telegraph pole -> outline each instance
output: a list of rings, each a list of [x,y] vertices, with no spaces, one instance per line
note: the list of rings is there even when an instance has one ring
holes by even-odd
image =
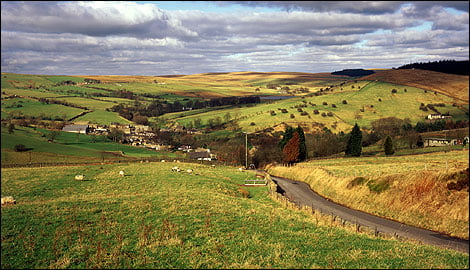
[[[245,135],[245,169],[248,169],[247,160],[247,155],[248,157],[247,152],[247,134],[249,133],[245,132],[244,131]]]

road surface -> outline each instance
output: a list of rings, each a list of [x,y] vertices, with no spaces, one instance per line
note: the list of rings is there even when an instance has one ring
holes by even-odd
[[[423,243],[456,250],[469,254],[469,240],[452,237],[428,230],[407,225],[394,221],[379,217],[356,210],[354,210],[327,200],[311,190],[307,183],[295,181],[280,177],[271,176],[271,178],[282,190],[285,196],[298,205],[313,207],[316,211],[320,210],[322,213],[331,214],[339,217],[346,221],[368,227],[382,233],[393,235],[404,238],[419,240]]]

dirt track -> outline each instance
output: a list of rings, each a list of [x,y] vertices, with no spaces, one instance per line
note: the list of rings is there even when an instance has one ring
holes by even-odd
[[[287,198],[299,205],[304,206],[304,205],[312,207],[316,210],[327,214],[331,214],[339,217],[346,221],[368,227],[379,232],[404,238],[417,240],[423,243],[456,250],[469,254],[469,240],[451,237],[435,232],[407,225],[394,221],[382,218],[356,210],[351,209],[327,200],[311,190],[308,184],[279,177],[271,176],[272,180],[281,188]]]

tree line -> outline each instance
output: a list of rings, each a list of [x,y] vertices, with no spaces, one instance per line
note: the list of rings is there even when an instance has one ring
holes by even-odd
[[[458,61],[454,60],[438,60],[440,61],[419,62],[407,64],[402,66],[398,67],[398,69],[414,69],[412,68],[427,70],[452,74],[463,75],[469,75],[470,66],[469,64],[469,60]]]
[[[214,107],[230,105],[234,106],[238,105],[254,103],[260,103],[260,98],[256,96],[250,96],[246,97],[228,97],[214,98],[207,100],[189,100],[184,103],[176,100],[172,103],[166,101],[154,100],[147,106],[136,100],[132,105],[119,104],[112,107],[111,110],[118,113],[123,117],[131,121],[135,116],[156,117],[167,113],[178,112],[186,110],[199,109],[210,107]],[[130,97],[131,93],[127,93]]]

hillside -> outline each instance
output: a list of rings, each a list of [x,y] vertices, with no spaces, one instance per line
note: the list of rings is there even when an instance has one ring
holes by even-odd
[[[469,76],[449,74],[427,70],[413,69],[399,69],[397,70],[377,70],[375,74],[362,77],[361,80],[375,80],[397,84],[406,85],[433,91],[436,91],[454,98],[458,99],[460,104],[469,104]]]

